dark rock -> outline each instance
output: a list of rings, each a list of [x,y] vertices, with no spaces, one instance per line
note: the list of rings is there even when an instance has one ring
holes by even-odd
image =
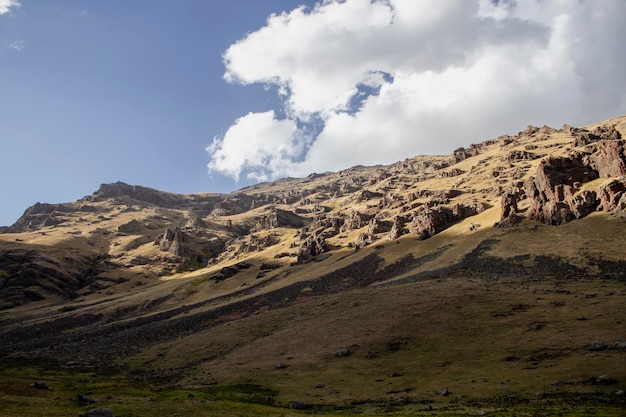
[[[139,233],[143,231],[144,227],[138,220],[134,219],[132,220],[119,226],[118,227],[118,232],[123,233]]]
[[[86,413],[85,413],[80,416],[82,417],[114,417],[114,414],[112,409],[104,408],[98,408],[87,411]]]
[[[601,341],[594,341],[589,348],[590,351],[602,351],[607,349],[609,347],[608,346],[605,342]]]
[[[336,350],[335,353],[337,357],[344,357],[349,356],[350,352],[348,348],[346,347],[341,347]]]
[[[280,363],[277,363],[275,367],[277,368],[275,369],[284,369],[288,367],[289,365],[282,362],[278,362]]]
[[[298,400],[291,400],[293,401],[289,401],[288,406],[289,409],[301,410],[305,410],[307,408],[306,404],[302,401]]]
[[[88,396],[84,394],[80,394],[77,396],[77,400],[79,403],[86,404],[92,404],[98,401],[97,400],[93,399]]]
[[[46,390],[50,388],[49,387],[47,383],[43,381],[39,380],[36,381],[29,385],[34,388]]]
[[[505,356],[503,360],[509,362],[514,361],[518,361],[519,359],[518,357],[511,355]]]
[[[617,380],[614,379],[607,375],[602,375],[598,377],[591,377],[581,382],[582,384],[593,385],[612,385],[617,383]]]
[[[441,396],[449,396],[451,393],[447,387],[443,389],[440,393]]]
[[[515,227],[519,224],[520,224],[523,219],[523,217],[515,214],[510,215],[499,222],[496,223],[496,227],[503,229],[511,229]]]

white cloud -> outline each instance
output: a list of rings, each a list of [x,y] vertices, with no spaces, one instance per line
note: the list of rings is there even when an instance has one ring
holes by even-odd
[[[20,5],[19,1],[15,0],[0,0],[0,15],[6,14],[10,11],[12,7],[19,7]]]
[[[250,113],[238,119],[221,138],[216,137],[211,145],[206,150],[213,155],[208,170],[221,172],[238,180],[243,169],[248,171],[247,177],[262,181],[274,177],[279,176],[293,169],[292,162],[302,151],[303,141],[297,139],[297,130],[295,122],[291,120],[277,120],[273,111],[262,113]]]
[[[277,120],[273,112],[245,115],[208,149],[211,156],[210,169],[238,178],[242,173],[253,178],[267,178],[343,169],[356,164],[389,163],[423,153],[449,153],[452,149],[506,133],[513,133],[529,124],[581,124],[626,113],[626,55],[623,48],[626,30],[621,20],[626,14],[626,3],[622,0],[499,0],[379,0],[324,1],[310,10],[303,7],[268,18],[266,25],[231,46],[224,54],[226,81],[244,84],[259,83],[274,85],[284,96],[282,112],[288,119]],[[312,116],[323,122],[323,129],[313,131],[303,129]],[[251,148],[260,151],[253,157],[247,155]]]
[[[20,50],[24,49],[25,45],[24,41],[18,40],[19,41],[14,41],[6,42],[7,47],[16,51],[22,51]]]

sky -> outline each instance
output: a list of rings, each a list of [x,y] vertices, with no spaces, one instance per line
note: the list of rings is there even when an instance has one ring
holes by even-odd
[[[27,207],[37,202],[56,203],[74,201],[97,190],[100,184],[120,181],[178,193],[233,191],[256,182],[344,169],[357,165],[388,164],[421,154],[447,154],[459,147],[523,130],[527,125],[578,126],[626,114],[626,0],[197,0],[0,0],[0,226],[13,224]]]

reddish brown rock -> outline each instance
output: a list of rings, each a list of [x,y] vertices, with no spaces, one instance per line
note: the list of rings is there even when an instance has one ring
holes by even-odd
[[[621,140],[617,141],[613,140],[603,140],[592,145],[593,153],[589,156],[586,159],[591,167],[597,171],[602,178],[617,177],[626,175],[626,164],[624,152],[624,142]]]
[[[602,185],[599,189],[600,208],[608,212],[616,212],[620,214],[626,213],[626,178],[622,178],[618,179],[614,179]]]
[[[598,178],[598,172],[591,167],[583,163],[581,155],[569,157],[548,158],[542,161],[537,168],[536,176],[528,179],[524,185],[524,191],[529,200],[530,206],[527,214],[527,218],[551,225],[561,225],[577,218],[583,217],[595,209],[599,203],[592,193],[575,196],[577,184],[587,182]]]
[[[500,218],[503,219],[507,218],[513,214],[517,213],[518,209],[518,199],[516,195],[512,193],[504,194],[501,201],[501,214]]]

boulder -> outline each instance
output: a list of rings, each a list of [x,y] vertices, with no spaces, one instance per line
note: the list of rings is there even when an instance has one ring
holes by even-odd
[[[348,348],[346,347],[341,347],[337,349],[336,349],[335,353],[337,357],[344,357],[349,356],[350,352]]]
[[[353,244],[352,246],[357,249],[360,249],[371,244],[376,240],[375,236],[369,233],[361,233]]]
[[[119,226],[118,227],[118,232],[123,233],[127,233],[131,234],[143,232],[144,228],[138,220],[134,219],[130,221]]]
[[[104,408],[94,408],[96,409],[92,409],[81,415],[81,417],[114,417],[114,414],[112,409]]]
[[[443,206],[428,207],[428,206],[422,207],[415,213],[408,227],[411,234],[416,235],[421,240],[426,239],[443,230],[453,223],[463,219],[477,214],[485,210],[485,206],[481,203],[477,201],[473,201],[470,205],[456,204],[451,208]]]
[[[288,406],[289,409],[299,410],[303,410],[307,408],[306,404],[302,401],[298,400],[291,400],[293,401],[289,401]]]
[[[594,341],[589,348],[590,351],[600,351],[608,349],[608,345],[605,342],[601,341]]]

